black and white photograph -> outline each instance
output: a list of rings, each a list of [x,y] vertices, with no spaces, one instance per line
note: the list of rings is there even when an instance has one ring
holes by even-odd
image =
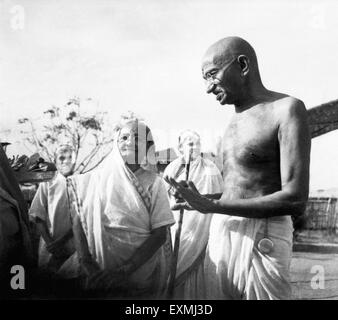
[[[337,88],[338,62],[338,1],[197,0],[0,0],[0,300],[112,300],[124,302],[120,313],[125,317],[138,315],[142,318],[176,315],[212,318],[216,302],[228,300],[338,300],[338,92]],[[171,304],[167,309],[155,305],[159,302]]]

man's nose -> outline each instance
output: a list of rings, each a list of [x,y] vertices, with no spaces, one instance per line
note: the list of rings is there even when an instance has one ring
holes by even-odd
[[[206,93],[208,94],[212,93],[216,86],[214,83],[215,82],[211,82],[207,84]]]
[[[215,90],[217,85],[219,84],[219,80],[217,79],[212,79],[211,81],[207,83],[207,87],[206,92],[207,94],[211,93]]]

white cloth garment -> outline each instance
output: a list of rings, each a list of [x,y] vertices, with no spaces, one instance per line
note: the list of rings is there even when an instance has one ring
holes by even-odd
[[[196,211],[185,211],[180,239],[174,294],[174,298],[179,299],[205,299],[205,283],[203,267],[205,251],[207,244],[209,233],[209,227],[212,214],[203,214]],[[201,194],[206,194],[221,193],[223,184],[221,174],[215,165],[209,160],[199,156],[191,163],[189,176],[189,180],[194,182],[195,186]],[[184,160],[182,156],[169,164],[164,172],[164,177],[171,177],[178,181],[185,180]],[[173,211],[177,223],[171,228],[173,243],[178,225],[179,215],[179,211]],[[170,201],[175,202],[172,196]]]
[[[175,222],[170,209],[163,180],[156,173],[140,168],[134,173],[125,165],[115,141],[113,150],[98,169],[92,172],[69,179],[69,192],[72,210],[72,214],[79,214],[87,240],[90,252],[92,256],[102,269],[121,267],[135,252],[150,235],[152,230],[164,226],[170,226]],[[162,298],[166,288],[171,247],[170,238],[168,237],[169,242],[164,245],[143,265],[134,272],[128,280],[131,285],[128,295],[132,297],[143,297]]]
[[[252,219],[216,214],[214,214],[211,222],[209,240],[205,262],[205,271],[207,279],[207,299],[231,299],[258,300],[289,299],[291,295],[291,289],[289,279],[289,270],[292,254],[292,235],[293,229],[291,216],[282,216],[265,219]],[[260,252],[257,245],[260,240],[265,237],[265,224],[268,220],[268,238],[272,240],[274,244],[273,250],[266,254]]]
[[[29,212],[31,217],[38,218],[44,221],[48,228],[50,234],[54,240],[63,236],[72,228],[71,223],[67,191],[66,179],[62,174],[58,173],[51,181],[41,182],[32,202]],[[76,253],[75,253],[65,261],[56,272],[60,276],[66,278],[78,277],[77,258]],[[46,243],[41,236],[39,247],[39,268],[54,272],[55,270],[50,264],[52,256],[46,249]],[[71,238],[66,244],[66,245],[70,251],[74,251],[74,244]]]

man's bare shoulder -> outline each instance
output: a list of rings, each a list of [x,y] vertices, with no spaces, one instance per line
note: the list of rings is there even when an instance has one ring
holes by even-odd
[[[306,121],[307,117],[307,111],[305,105],[301,100],[291,96],[284,96],[274,102],[274,113],[278,122],[291,121],[289,120],[296,119],[301,119],[305,121]]]

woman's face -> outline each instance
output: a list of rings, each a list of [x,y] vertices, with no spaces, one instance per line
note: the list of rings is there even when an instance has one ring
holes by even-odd
[[[71,152],[63,152],[59,154],[58,154],[56,158],[56,166],[58,170],[62,175],[66,177],[71,175],[73,174],[74,166],[75,166],[74,159],[74,154]]]
[[[128,126],[121,128],[118,139],[118,145],[120,152],[121,155],[124,161],[130,164],[136,164],[137,158],[136,160],[137,150],[137,135],[134,131],[132,127]]]
[[[132,126],[124,126],[120,131],[118,139],[118,146],[122,157],[125,162],[129,164],[141,164],[146,154],[146,144],[144,143],[142,138],[138,136],[137,130]]]

